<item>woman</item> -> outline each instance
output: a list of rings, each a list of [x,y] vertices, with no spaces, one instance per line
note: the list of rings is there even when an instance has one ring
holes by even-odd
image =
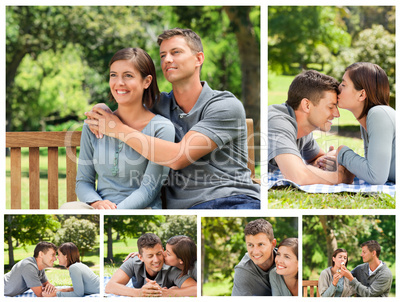
[[[390,89],[387,75],[378,65],[365,62],[358,62],[347,67],[340,86],[340,93],[338,97],[338,107],[351,111],[359,122],[364,144],[364,158],[360,156],[346,146],[340,146],[337,151],[338,163],[342,165],[352,173],[369,183],[375,185],[382,185],[388,181],[395,182],[395,110],[389,106],[389,101]]]
[[[58,255],[59,265],[66,267],[69,271],[70,277],[71,278],[73,287],[63,289],[56,291],[51,294],[43,294],[49,297],[53,296],[62,297],[82,297],[85,295],[95,294],[99,294],[99,278],[89,267],[84,264],[80,262],[80,257],[79,252],[77,246],[73,243],[69,242],[61,245],[58,250]]]
[[[197,281],[197,248],[195,243],[190,237],[182,235],[178,235],[170,238],[167,242],[166,246],[166,250],[164,254],[165,265],[173,266],[182,271],[181,276],[188,275],[196,281]]]
[[[355,293],[354,289],[350,285],[348,279],[343,277],[340,273],[341,267],[347,267],[348,261],[348,255],[346,249],[339,249],[335,250],[332,256],[332,266],[322,271],[319,278],[318,289],[319,292],[322,297],[347,297],[351,296]]]
[[[88,125],[85,123],[82,134],[76,188],[76,192],[79,199],[96,209],[140,209],[144,208],[161,209],[162,205],[160,194],[161,187],[167,177],[169,169],[149,161],[120,140],[121,138],[119,133],[99,139],[90,131]],[[139,48],[126,48],[117,52],[110,61],[110,78],[109,82],[112,98],[118,103],[118,108],[114,113],[124,124],[145,134],[173,142],[175,131],[173,125],[168,119],[152,113],[148,110],[159,100],[159,90],[157,84],[155,67],[151,58],[145,51]],[[94,188],[97,177],[97,189]]]
[[[272,296],[298,296],[298,238],[286,238],[279,244],[277,253],[275,259],[276,267],[271,270],[269,274],[269,278],[272,290]]]

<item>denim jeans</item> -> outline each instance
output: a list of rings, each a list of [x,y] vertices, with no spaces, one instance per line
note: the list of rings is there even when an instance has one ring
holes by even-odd
[[[205,202],[194,206],[189,209],[260,209],[260,200],[254,198],[243,194],[241,195],[235,195],[216,199]]]

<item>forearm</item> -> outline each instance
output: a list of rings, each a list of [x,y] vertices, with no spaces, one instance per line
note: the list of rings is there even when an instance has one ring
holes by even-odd
[[[197,295],[197,285],[193,285],[195,286],[191,286],[183,288],[176,288],[166,289],[162,290],[163,294],[162,296],[165,297],[196,297]]]
[[[339,184],[341,181],[339,175],[337,171],[333,172],[325,171],[316,167],[311,165],[306,166],[310,173],[308,173],[307,177],[302,179],[301,182],[304,183],[299,185],[318,184],[325,184],[330,185]]]
[[[110,280],[108,284],[107,284],[105,289],[105,293],[109,294],[113,294],[117,295],[135,297],[140,297],[141,295],[141,289],[134,288],[130,288],[125,285],[120,284],[116,283],[110,284]]]

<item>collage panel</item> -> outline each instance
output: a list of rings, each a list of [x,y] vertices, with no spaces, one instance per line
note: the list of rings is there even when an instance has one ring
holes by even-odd
[[[113,298],[126,296],[127,297],[197,297],[197,220],[196,215],[104,215],[104,297]]]
[[[231,299],[241,296],[299,296],[298,271],[299,267],[298,260],[298,234],[298,217],[201,217],[202,237],[202,296],[232,296]]]
[[[100,215],[24,214],[6,214],[4,218],[4,236],[5,240],[4,249],[4,296],[9,297],[92,297],[100,298],[100,266]]]
[[[303,216],[303,278],[303,296],[308,297],[395,297],[397,293],[396,284],[396,215],[313,215],[311,216]]]
[[[294,208],[299,209],[395,209],[396,205],[396,24],[396,6],[308,6],[268,6],[268,201],[270,209]]]

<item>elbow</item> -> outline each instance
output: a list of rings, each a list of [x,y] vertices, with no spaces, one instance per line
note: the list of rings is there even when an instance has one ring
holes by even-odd
[[[191,163],[184,155],[173,161],[167,166],[170,168],[174,170],[180,170],[185,168],[191,164]]]
[[[110,281],[106,284],[105,289],[105,293],[108,294],[112,294],[112,290],[111,290],[113,286],[111,286],[113,285],[109,283],[111,283]]]

